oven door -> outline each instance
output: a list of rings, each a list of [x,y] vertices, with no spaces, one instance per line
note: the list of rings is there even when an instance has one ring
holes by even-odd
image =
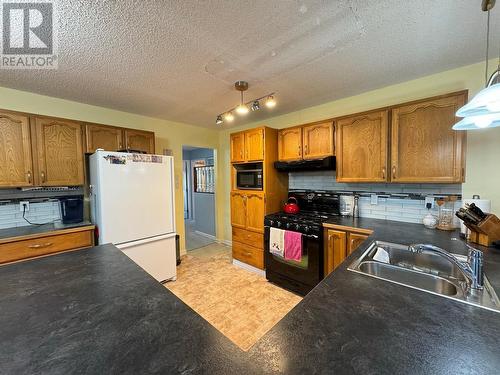
[[[262,190],[262,170],[239,170],[236,175],[237,179],[237,189],[241,189]]]
[[[303,234],[302,238],[303,244],[303,249],[302,260],[299,262],[291,260],[287,260],[279,256],[272,254],[269,250],[269,238],[270,228],[266,226],[264,237],[266,272],[276,273],[288,279],[313,287],[321,281],[322,277],[322,266],[323,242],[321,236]]]

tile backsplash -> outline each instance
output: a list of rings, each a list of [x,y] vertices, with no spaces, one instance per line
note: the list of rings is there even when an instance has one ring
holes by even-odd
[[[289,173],[289,189],[304,190],[315,190],[348,191],[353,192],[397,194],[413,193],[425,196],[454,195],[462,195],[462,184],[396,184],[340,183],[335,180],[335,171],[315,171],[313,172],[297,172]],[[427,211],[424,200],[407,198],[403,199],[378,197],[376,204],[372,204],[371,196],[361,196],[359,200],[359,212],[361,217],[383,219],[415,223],[422,223],[422,218],[426,215]],[[438,214],[438,209],[436,204],[431,212],[436,215]],[[457,209],[461,206],[461,202],[457,201],[454,208]],[[458,228],[459,221],[457,217],[455,223]]]
[[[61,220],[60,207],[59,201],[45,201],[47,202],[30,203],[30,209],[25,216],[30,222],[40,224]],[[6,204],[0,205],[0,229],[25,226],[31,225],[25,221],[19,207],[19,203],[10,203]]]

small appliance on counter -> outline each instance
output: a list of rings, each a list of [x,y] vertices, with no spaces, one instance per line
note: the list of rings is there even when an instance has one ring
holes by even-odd
[[[83,222],[83,199],[82,195],[77,197],[60,198],[61,215],[62,223],[65,224],[71,224]]]

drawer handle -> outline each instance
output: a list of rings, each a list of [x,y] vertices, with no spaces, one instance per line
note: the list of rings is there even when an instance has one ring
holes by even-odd
[[[45,248],[53,245],[53,243],[46,243],[42,244],[38,244],[27,246],[30,248],[34,249]]]

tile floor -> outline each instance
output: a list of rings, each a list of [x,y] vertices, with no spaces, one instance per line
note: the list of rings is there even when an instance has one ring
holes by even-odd
[[[287,314],[303,298],[269,283],[264,277],[257,274],[232,265],[231,248],[220,244],[213,244],[190,252],[182,258],[182,262],[178,269],[177,281],[168,283],[164,285],[222,333],[243,350],[247,351],[269,330]]]

